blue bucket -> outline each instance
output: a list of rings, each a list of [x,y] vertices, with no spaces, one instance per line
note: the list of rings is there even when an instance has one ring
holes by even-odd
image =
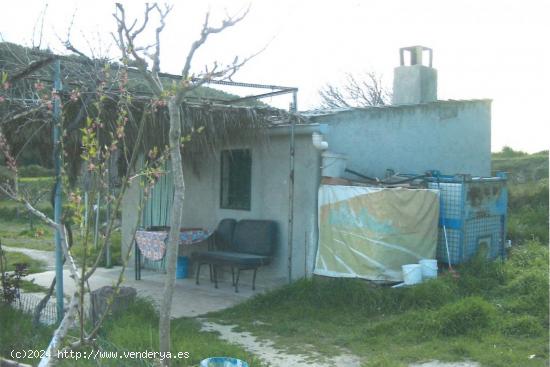
[[[249,367],[248,363],[241,360],[235,358],[225,357],[213,357],[202,360],[199,367]]]
[[[186,256],[179,256],[177,260],[176,275],[176,279],[183,279],[187,278],[189,258]]]

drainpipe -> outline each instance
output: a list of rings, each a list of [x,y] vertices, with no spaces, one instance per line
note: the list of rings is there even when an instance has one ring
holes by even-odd
[[[312,142],[315,148],[322,151],[323,150],[327,150],[328,148],[328,142],[324,141],[323,139],[323,135],[317,132],[313,132],[312,135]]]
[[[290,146],[289,169],[289,202],[288,225],[288,279],[289,285],[292,281],[292,263],[293,241],[293,218],[294,196],[294,174],[295,152],[295,119],[291,115],[290,120]],[[290,112],[297,113],[297,91],[294,91],[292,104]]]
[[[328,149],[328,142],[324,141],[324,137],[322,133],[317,132],[313,132],[312,135],[312,143],[314,147],[322,153],[324,151]],[[317,222],[318,212],[316,211],[315,210],[313,218],[314,227]],[[319,238],[318,234],[319,232],[317,227],[317,240],[316,247],[318,246],[318,242]],[[318,202],[317,200],[316,208],[318,208]],[[317,252],[317,248],[315,248],[315,253]],[[307,276],[307,272],[306,270],[306,274]]]

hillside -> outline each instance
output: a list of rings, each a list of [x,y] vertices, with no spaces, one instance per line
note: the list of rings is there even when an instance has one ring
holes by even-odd
[[[505,147],[502,151],[493,154],[492,167],[493,172],[500,171],[509,172],[509,206],[508,237],[516,244],[522,243],[528,240],[537,239],[548,246],[549,212],[549,155],[547,151],[529,154]]]

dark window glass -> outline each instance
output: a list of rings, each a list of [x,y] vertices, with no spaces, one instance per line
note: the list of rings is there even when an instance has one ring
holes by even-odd
[[[251,154],[249,149],[240,149],[238,150],[224,150],[221,154],[221,184],[220,207],[227,209],[250,210],[251,204]]]

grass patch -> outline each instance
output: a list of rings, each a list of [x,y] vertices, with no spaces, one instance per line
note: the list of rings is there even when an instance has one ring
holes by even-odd
[[[31,316],[10,307],[2,302],[0,302],[0,330],[0,355],[9,359],[14,359],[10,356],[11,350],[20,351],[31,349],[34,350],[46,349],[50,338],[53,332],[53,327],[41,326],[37,328],[33,328]],[[21,362],[36,365],[38,360],[27,358],[19,361]]]
[[[42,225],[37,225],[31,230],[26,222],[18,221],[6,221],[0,219],[0,238],[3,244],[7,246],[40,250],[47,251],[55,251],[54,235],[54,231],[49,227]],[[121,234],[120,230],[116,230],[112,233],[111,242],[111,257],[113,266],[122,265],[121,256]],[[80,264],[84,256],[84,245],[78,228],[73,228],[73,235],[74,241],[72,253]],[[95,259],[99,251],[93,244],[93,236],[90,236],[88,247],[88,259]],[[100,266],[105,266],[104,258],[100,261]]]
[[[42,272],[45,271],[45,263],[41,261],[32,258],[22,253],[16,252],[11,252],[5,251],[4,253],[6,257],[7,263],[7,271],[13,271],[15,268],[15,264],[19,264],[22,263],[27,264],[27,271],[29,274]]]
[[[479,335],[485,330],[489,328],[497,319],[497,312],[495,307],[479,296],[474,297],[468,297],[454,303],[450,303],[444,306],[435,314],[435,318],[438,323],[438,334],[443,335],[448,337],[464,335]]]
[[[31,293],[35,293],[39,292],[46,293],[48,290],[48,288],[34,283],[34,280],[30,281],[26,280],[21,280],[20,287],[20,289],[26,292]]]
[[[20,178],[31,177],[54,177],[54,169],[42,167],[42,166],[34,164],[29,164],[31,165],[26,165],[18,167],[18,174]],[[0,178],[5,179],[10,179],[13,177],[13,173],[4,165],[0,165]]]
[[[158,314],[147,300],[139,299],[124,312],[108,318],[98,338],[98,343],[104,350],[122,353],[126,351],[158,351]],[[250,366],[264,366],[257,358],[235,345],[220,340],[214,332],[201,332],[199,321],[192,319],[183,318],[172,321],[172,353],[189,352],[189,359],[172,360],[174,366],[198,366],[201,360],[213,356],[232,356],[249,362]],[[30,320],[30,316],[22,313],[0,304],[0,324],[4,327],[0,328],[0,355],[8,357],[11,350],[32,349],[46,349],[52,331],[51,328],[41,326],[33,330]],[[140,360],[124,359],[123,366],[146,366],[151,365]],[[122,362],[118,359],[101,359],[101,366],[120,366]],[[98,366],[96,361],[79,360],[77,365],[88,366]],[[71,366],[75,364],[75,360],[66,360],[59,365],[66,366]],[[35,365],[37,360],[21,360]]]
[[[54,237],[53,230],[49,227],[42,225],[35,225],[33,230],[30,229],[28,223],[22,222],[5,221],[0,218],[0,238],[4,245],[13,247],[34,249],[38,250],[51,251],[55,250],[54,241]]]
[[[210,356],[221,356],[226,355],[248,361],[251,366],[261,366],[259,360],[239,347],[219,340],[214,332],[199,332],[201,326],[197,320],[186,318],[173,320],[171,329],[172,333],[172,348],[173,352],[185,351],[189,352],[190,358],[177,365],[186,366],[197,366],[201,360]],[[124,314],[110,320],[105,327],[102,337],[117,345],[122,345],[129,350],[158,350],[158,315],[149,302],[139,299],[134,306]]]
[[[40,177],[54,177],[56,171],[52,168],[46,168],[39,165],[33,164],[30,165],[22,166],[19,169],[19,175],[22,177],[33,177],[31,178]]]
[[[27,223],[27,226],[30,227],[30,222],[31,215],[25,207],[21,204],[8,199],[0,200],[0,220],[10,223]],[[35,207],[51,218],[53,215],[53,210],[50,204],[45,199],[38,203]],[[38,224],[39,222],[38,218],[33,217],[33,224]]]
[[[274,340],[278,346],[292,352],[300,352],[304,344],[310,344],[327,355],[346,349],[359,356],[365,357],[366,366],[404,366],[410,363],[436,359],[447,361],[474,360],[488,366],[540,366],[548,357],[548,249],[534,240],[513,250],[507,262],[485,262],[481,253],[470,262],[458,268],[458,277],[446,272],[436,279],[408,288],[374,287],[366,282],[350,279],[319,279],[302,280],[269,293],[260,295],[233,308],[209,315],[214,321],[236,324],[260,337]],[[530,355],[538,356],[529,360]]]

